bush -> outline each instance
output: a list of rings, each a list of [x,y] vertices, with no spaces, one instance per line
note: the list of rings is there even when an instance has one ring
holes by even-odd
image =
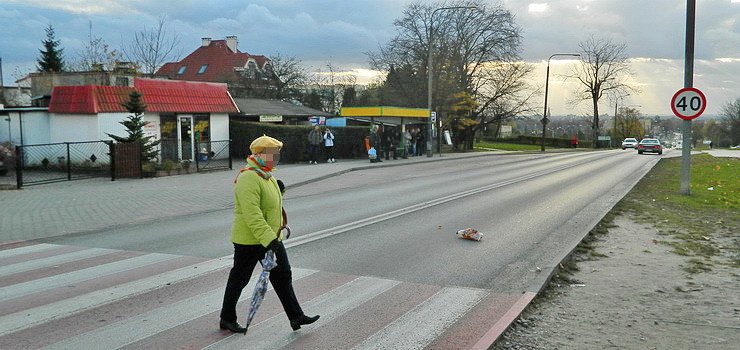
[[[266,135],[280,140],[283,144],[281,155],[281,162],[288,163],[293,163],[307,161],[309,148],[308,135],[313,126],[273,124],[269,123],[248,122],[231,120],[230,125],[230,135],[232,140],[230,150],[232,157],[245,158],[250,154],[249,146],[253,140],[261,136]],[[335,137],[334,142],[334,152],[335,158],[342,158],[346,159],[367,157],[364,145],[364,138],[369,135],[369,127],[330,127]]]
[[[487,142],[499,142],[529,145],[541,145],[542,140],[541,136],[517,135],[507,138],[495,138],[481,137],[480,140]],[[545,145],[550,147],[563,148],[572,148],[571,139],[561,138],[545,138]],[[593,142],[590,140],[582,140],[578,139],[578,148],[591,148]],[[603,147],[605,145],[599,144]]]
[[[9,142],[4,142],[0,144],[0,160],[2,160],[7,168],[15,168],[15,147]]]

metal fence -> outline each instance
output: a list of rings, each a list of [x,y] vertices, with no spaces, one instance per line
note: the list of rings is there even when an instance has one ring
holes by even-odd
[[[16,177],[18,189],[23,186],[96,177],[113,177],[113,168],[111,158],[113,151],[113,141],[89,141],[87,142],[69,142],[48,144],[16,146]]]
[[[16,171],[17,187],[97,177],[110,177],[112,181],[118,178],[137,178],[148,176],[172,175],[175,169],[177,174],[217,170],[232,169],[232,160],[230,156],[230,140],[198,142],[196,148],[192,148],[190,143],[180,143],[176,140],[164,140],[156,147],[160,151],[159,158],[151,163],[148,171],[143,170],[142,147],[140,143],[114,143],[110,141],[70,142],[48,144],[16,146]]]
[[[197,172],[215,170],[232,169],[232,159],[230,155],[230,140],[219,140],[221,141],[199,142],[198,153],[195,160]]]

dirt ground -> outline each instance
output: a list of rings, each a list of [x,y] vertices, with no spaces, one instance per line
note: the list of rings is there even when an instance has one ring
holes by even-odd
[[[651,224],[637,223],[627,213],[616,216],[607,233],[598,234],[596,240],[590,243],[590,247],[575,256],[576,264],[570,266],[572,274],[560,273],[502,337],[493,345],[492,349],[703,349],[740,349],[740,271],[731,264],[713,264],[710,271],[691,273],[684,269],[696,266],[691,257],[671,253],[671,247],[660,242],[667,240]],[[737,244],[737,234],[730,231],[716,236],[718,246]]]

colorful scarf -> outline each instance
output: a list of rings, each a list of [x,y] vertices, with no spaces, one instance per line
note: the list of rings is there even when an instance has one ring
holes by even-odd
[[[247,164],[244,168],[240,170],[240,174],[245,171],[249,170],[254,171],[262,178],[266,180],[269,180],[271,176],[271,172],[273,168],[267,166],[264,160],[255,157],[251,155],[247,158],[248,160]],[[251,160],[259,165],[256,167],[249,162]],[[235,179],[234,184],[238,181]],[[238,174],[237,177],[238,179]]]

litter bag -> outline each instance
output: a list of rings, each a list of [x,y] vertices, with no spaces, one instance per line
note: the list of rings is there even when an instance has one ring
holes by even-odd
[[[371,147],[368,151],[369,159],[376,159],[377,157],[377,150],[376,152],[375,148]]]
[[[465,228],[467,229],[460,230],[456,232],[456,235],[460,238],[477,241],[479,241],[483,238],[483,234],[474,229],[470,228]]]

